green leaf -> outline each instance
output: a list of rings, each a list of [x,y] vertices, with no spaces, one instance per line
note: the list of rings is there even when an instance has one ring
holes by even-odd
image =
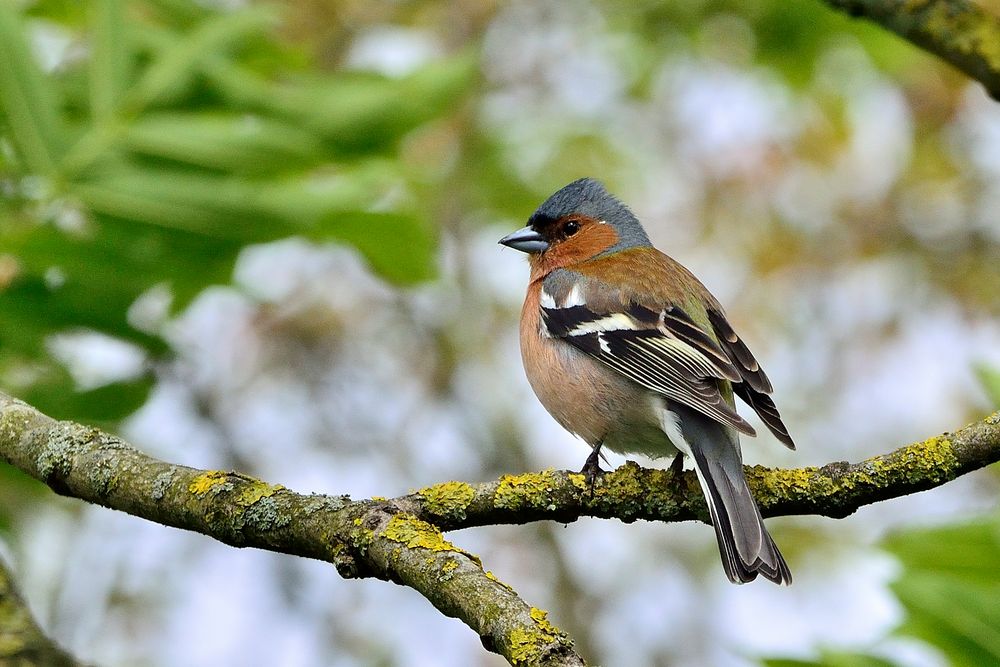
[[[296,221],[305,228],[316,229],[321,220],[341,211],[385,208],[385,201],[406,184],[398,164],[386,160],[368,160],[350,166],[339,166],[329,165],[325,168],[279,180],[273,179],[266,183],[261,183],[259,196],[255,204],[262,212],[282,218],[291,222]]]
[[[1000,624],[1000,586],[979,584],[934,573],[909,572],[891,586],[907,611],[907,618],[900,631],[924,640],[941,650],[955,666],[972,666],[1000,664],[1000,635],[996,632]]]
[[[977,376],[986,393],[988,398],[991,402],[994,409],[1000,409],[1000,369],[984,364],[976,364],[974,369]]]
[[[91,25],[90,36],[91,42],[89,91],[92,117],[98,123],[107,123],[113,118],[128,84],[130,65],[130,57],[129,44],[125,29],[123,0],[93,0],[91,8]]]
[[[375,271],[391,281],[403,284],[410,284],[434,277],[436,241],[431,229],[414,216],[391,213],[342,212],[333,214],[321,223],[324,235],[344,241],[356,247],[367,259]]]
[[[71,192],[93,212],[168,229],[190,232],[211,239],[253,243],[289,236],[297,232],[297,225],[263,216],[256,204],[262,184],[247,179],[183,169],[145,168],[137,167],[108,170],[91,180],[72,184]]]
[[[1000,520],[984,520],[979,522],[932,528],[913,529],[887,537],[882,545],[901,561],[907,572],[931,573],[972,582],[983,582],[1000,585],[1000,571],[995,565],[1000,562]]]
[[[211,15],[211,10],[202,3],[185,0],[149,0],[149,4],[158,9],[161,16],[173,25],[187,27]]]
[[[1000,635],[996,631],[1000,624],[1000,568],[1000,519],[995,518],[940,528],[905,531],[886,540],[884,546],[903,563],[904,571],[892,588],[905,608],[908,616],[899,632],[920,638],[941,650],[953,666],[1000,664]]]
[[[125,145],[133,151],[151,156],[238,174],[263,174],[302,166],[320,159],[322,154],[321,142],[312,134],[280,120],[246,113],[226,112],[162,112],[143,116],[130,126],[125,135]]]
[[[65,370],[53,363],[40,380],[16,391],[18,397],[55,419],[78,419],[82,414],[86,416],[88,425],[112,429],[117,422],[131,414],[144,404],[153,385],[153,377],[146,376],[131,382],[113,383],[87,391],[77,391]]]
[[[258,6],[230,13],[216,15],[203,21],[188,35],[172,43],[145,71],[135,86],[129,91],[126,101],[126,106],[130,113],[136,113],[153,104],[166,104],[177,100],[199,70],[198,65],[205,58],[227,52],[234,44],[259,34],[274,24],[276,18],[272,9]]]
[[[161,344],[128,326],[125,312],[139,294],[153,284],[167,283],[181,306],[208,284],[227,282],[241,243],[222,239],[206,239],[200,234],[174,229],[150,226],[118,218],[98,216],[90,221],[84,233],[68,234],[46,224],[0,234],[0,244],[17,259],[21,272],[6,289],[0,289],[0,311],[6,314],[0,321],[0,341],[14,336],[31,341],[46,330],[66,326],[86,326],[137,342],[155,352]],[[50,279],[54,276],[59,279],[54,285]]]
[[[103,282],[102,277],[112,276],[121,277],[113,267],[100,272],[100,277],[95,275],[69,276],[61,287],[50,287],[44,278],[33,275],[22,276],[0,293],[0,309],[4,314],[0,326],[0,346],[14,350],[38,355],[44,352],[45,335],[68,328],[85,327],[132,341],[150,350],[162,349],[163,345],[158,339],[129,326],[126,319],[126,311],[136,296],[143,283],[110,287]]]
[[[407,132],[447,110],[452,109],[469,89],[477,70],[474,56],[465,55],[430,64],[407,77],[398,79],[365,74],[342,74],[336,77],[302,78],[286,82],[263,95],[263,85],[253,86],[261,97],[254,102],[322,136],[341,152],[371,152],[391,145]],[[235,86],[232,82],[220,81],[220,87],[229,91]]]
[[[237,254],[244,246],[294,236],[352,244],[385,277],[405,285],[434,275],[435,234],[414,198],[415,180],[396,155],[386,155],[414,127],[452,113],[476,76],[475,56],[468,54],[434,63],[403,79],[310,70],[292,50],[261,33],[272,24],[272,10],[256,7],[219,11],[182,0],[153,0],[137,11],[121,0],[95,0],[82,11],[54,2],[33,6],[38,16],[66,15],[66,29],[88,30],[90,61],[85,68],[75,61],[56,74],[44,76],[29,58],[20,17],[7,5],[0,5],[0,64],[16,61],[17,67],[0,70],[0,133],[16,149],[3,155],[5,173],[18,183],[58,170],[38,191],[16,191],[0,205],[0,246],[8,269],[0,290],[0,382],[29,377],[15,392],[54,414],[88,420],[113,419],[129,412],[145,394],[140,383],[111,385],[85,394],[76,393],[67,372],[48,356],[46,342],[53,333],[84,327],[137,344],[156,357],[169,351],[164,339],[130,326],[127,312],[138,296],[154,285],[166,285],[179,309],[209,284],[229,282]],[[62,114],[71,119],[75,143],[62,146]]]
[[[813,660],[782,658],[770,658],[762,660],[761,664],[771,667],[894,667],[894,663],[883,658],[864,654],[829,651],[823,651],[817,660]]]
[[[8,136],[30,170],[39,175],[52,175],[55,171],[54,157],[61,150],[62,130],[58,98],[49,81],[39,68],[27,45],[28,37],[24,23],[15,12],[11,3],[1,2],[0,7],[0,105],[12,130]]]

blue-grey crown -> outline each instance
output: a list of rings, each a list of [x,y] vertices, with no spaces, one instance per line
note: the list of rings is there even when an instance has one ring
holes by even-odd
[[[619,243],[609,250],[615,251],[638,246],[651,246],[649,239],[639,221],[626,205],[609,193],[601,182],[591,178],[581,178],[561,188],[542,203],[529,220],[529,225],[537,229],[552,221],[574,213],[581,214],[607,223],[613,226],[619,237]]]

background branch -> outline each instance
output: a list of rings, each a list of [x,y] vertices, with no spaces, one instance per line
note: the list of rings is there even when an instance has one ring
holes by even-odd
[[[345,578],[370,576],[406,585],[420,592],[444,614],[459,618],[481,635],[486,647],[505,656],[513,664],[583,665],[569,638],[548,622],[545,612],[525,604],[512,589],[484,570],[478,558],[447,542],[439,531],[502,523],[525,523],[542,519],[570,522],[582,516],[669,521],[707,518],[704,502],[692,472],[675,479],[669,471],[644,469],[630,462],[601,478],[592,494],[582,475],[561,471],[522,474],[475,486],[461,482],[445,482],[393,500],[351,500],[346,496],[304,495],[236,473],[199,470],[155,460],[109,434],[71,422],[53,420],[22,402],[0,392],[0,457],[62,493],[167,525],[199,532],[236,547],[250,546],[330,561]],[[1000,459],[1000,412],[957,431],[928,439],[855,464],[837,462],[818,468],[784,469],[748,468],[749,481],[765,515],[812,514],[843,518],[864,505],[935,487]]]
[[[825,0],[828,5],[856,17],[865,17],[951,64],[972,78],[982,83],[991,96],[1000,102],[1000,18],[965,0]]]
[[[33,618],[30,611],[17,590],[10,571],[0,559],[0,665],[16,665],[24,667],[36,666],[43,667],[78,667],[83,663],[79,663],[61,649],[44,634]]]

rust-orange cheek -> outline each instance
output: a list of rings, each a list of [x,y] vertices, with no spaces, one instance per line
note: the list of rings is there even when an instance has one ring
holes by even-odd
[[[532,279],[543,276],[556,269],[568,267],[590,259],[618,243],[618,236],[614,229],[611,225],[594,221],[588,223],[575,235],[564,240],[553,243],[549,250],[531,257]]]

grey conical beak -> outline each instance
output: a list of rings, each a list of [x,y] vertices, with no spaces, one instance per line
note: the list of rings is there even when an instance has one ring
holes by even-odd
[[[548,249],[549,245],[543,236],[530,227],[525,227],[506,236],[497,242],[525,253],[537,253],[542,252]]]

